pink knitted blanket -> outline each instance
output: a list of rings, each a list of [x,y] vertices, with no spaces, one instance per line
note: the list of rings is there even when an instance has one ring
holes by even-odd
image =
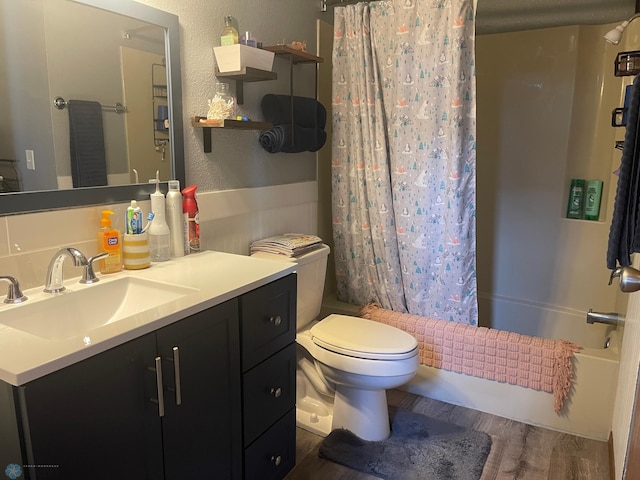
[[[552,393],[554,397],[554,409],[557,414],[561,411],[571,387],[573,376],[573,354],[581,348],[579,345],[563,340],[546,339],[528,336],[506,331],[478,327],[386,310],[374,303],[360,308],[362,317],[390,325],[410,333],[417,339],[419,346],[419,357],[422,364],[455,372]]]

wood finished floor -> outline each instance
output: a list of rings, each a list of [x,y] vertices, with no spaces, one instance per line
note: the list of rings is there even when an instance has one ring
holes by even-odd
[[[492,447],[480,480],[609,480],[608,443],[578,437],[526,424],[465,408],[418,396],[399,390],[388,391],[388,403],[399,407],[462,426],[485,432],[492,437]],[[297,464],[284,480],[372,480],[376,478],[319,458],[318,449],[322,438],[297,427],[296,455]]]

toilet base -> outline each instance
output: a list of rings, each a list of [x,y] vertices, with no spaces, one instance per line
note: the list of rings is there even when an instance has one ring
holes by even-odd
[[[321,415],[307,410],[303,408],[296,408],[296,426],[319,436],[326,437],[331,432],[332,428],[333,415],[330,414],[326,415]]]
[[[381,441],[390,437],[390,428],[386,394],[386,390],[367,390],[359,388],[353,388],[342,385],[337,385],[333,408],[333,416],[332,429],[343,428],[348,430],[360,438],[370,441]]]

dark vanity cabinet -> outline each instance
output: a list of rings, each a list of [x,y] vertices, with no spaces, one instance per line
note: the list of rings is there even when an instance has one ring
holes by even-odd
[[[282,479],[295,463],[295,309],[296,281],[294,274],[60,370],[18,387],[3,384],[0,393],[0,463],[22,465],[25,478],[41,480],[54,479],[151,479]],[[253,359],[245,363],[245,355]]]
[[[241,297],[242,389],[244,465],[245,478],[251,480],[269,480],[282,479],[295,464],[295,436],[296,358],[295,343],[296,321],[296,279],[294,274],[274,282]]]

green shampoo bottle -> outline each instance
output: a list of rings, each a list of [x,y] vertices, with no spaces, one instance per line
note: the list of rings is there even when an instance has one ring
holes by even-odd
[[[603,182],[599,180],[589,180],[586,185],[585,206],[585,219],[597,221],[599,218],[599,214]]]

